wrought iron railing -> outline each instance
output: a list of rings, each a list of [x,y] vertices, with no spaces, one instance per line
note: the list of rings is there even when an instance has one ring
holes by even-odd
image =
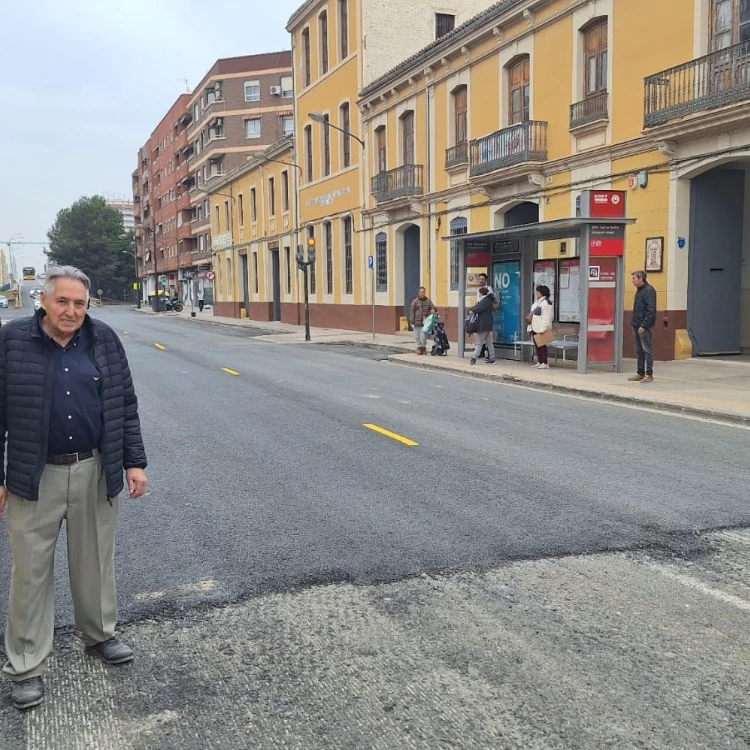
[[[644,127],[653,127],[689,115],[711,110],[750,99],[750,40],[741,43],[645,78],[645,109]]]
[[[383,202],[399,198],[420,195],[424,194],[423,175],[423,165],[404,165],[395,169],[380,173],[372,178],[371,192],[378,202]]]
[[[589,97],[584,100],[571,105],[570,112],[570,128],[577,127],[598,121],[608,119],[609,115],[609,94],[606,92]]]
[[[541,162],[547,160],[547,122],[535,121],[526,121],[498,131],[482,138],[472,141],[470,145],[470,176],[476,176],[486,174],[496,170],[529,162]]]
[[[446,150],[446,169],[457,166],[460,166],[468,164],[469,158],[469,145],[468,141],[464,141]]]

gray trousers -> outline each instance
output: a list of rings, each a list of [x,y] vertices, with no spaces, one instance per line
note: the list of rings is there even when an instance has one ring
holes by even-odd
[[[422,325],[414,325],[413,328],[415,336],[415,341],[418,347],[426,348],[426,344],[427,338]]]
[[[114,635],[117,617],[114,565],[114,547],[118,505],[117,499],[108,500],[105,473],[101,456],[96,456],[69,466],[46,465],[42,476],[38,501],[32,502],[10,494],[7,509],[7,521],[12,553],[11,585],[5,639],[6,662],[2,670],[11,680],[18,681],[44,674],[46,660],[52,650],[54,626],[54,553],[62,521],[66,521],[68,562],[76,625],[86,646],[106,641]]]
[[[479,359],[485,346],[487,347],[488,355],[490,361],[495,361],[495,351],[493,341],[493,331],[484,331],[476,333],[476,343],[473,358],[475,359]]]
[[[652,336],[652,329],[645,329],[644,333],[639,333],[637,328],[633,328],[635,346],[637,357],[637,372],[641,375],[653,375],[653,361],[654,363]]]

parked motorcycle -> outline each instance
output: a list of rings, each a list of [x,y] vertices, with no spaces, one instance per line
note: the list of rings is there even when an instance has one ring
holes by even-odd
[[[184,306],[182,302],[178,299],[167,299],[165,306],[166,311],[173,311],[179,313],[184,310]]]

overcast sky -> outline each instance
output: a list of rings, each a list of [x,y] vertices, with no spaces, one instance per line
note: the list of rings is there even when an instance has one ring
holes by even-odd
[[[3,3],[0,31],[0,183],[0,243],[19,232],[29,241],[45,242],[57,212],[84,195],[107,194],[131,195],[131,175],[136,166],[137,151],[180,93],[185,92],[184,78],[194,88],[217,58],[289,49],[290,41],[284,25],[304,0],[118,0],[26,0]],[[17,247],[18,266],[28,262],[40,267],[45,262],[41,246]]]

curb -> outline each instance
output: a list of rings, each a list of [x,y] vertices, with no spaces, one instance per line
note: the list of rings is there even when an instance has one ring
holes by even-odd
[[[643,400],[636,397],[625,396],[587,390],[570,386],[539,382],[508,374],[495,374],[484,372],[460,371],[450,370],[426,360],[417,362],[398,359],[394,356],[389,356],[388,362],[398,365],[440,372],[541,391],[572,396],[599,402],[632,406],[642,409],[653,409],[678,415],[713,420],[724,424],[750,428],[750,417],[714,410],[677,404]]]

